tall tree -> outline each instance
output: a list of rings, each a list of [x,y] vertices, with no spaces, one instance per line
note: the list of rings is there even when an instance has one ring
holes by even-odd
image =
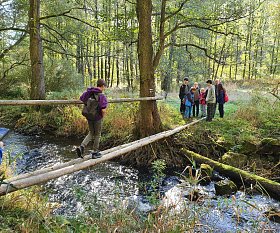
[[[30,99],[45,99],[45,86],[44,73],[43,56],[43,52],[42,41],[40,33],[40,0],[29,0],[30,5],[29,14],[29,25],[30,43],[29,52],[30,50],[31,72],[31,86]]]
[[[136,8],[139,25],[138,48],[138,53],[140,76],[140,97],[144,97],[155,96],[155,81],[153,61],[154,61],[153,56],[152,28],[152,23],[151,19],[152,15],[152,0],[137,0]],[[140,101],[140,116],[139,118],[140,134],[142,137],[147,136],[153,134],[161,129],[161,122],[157,106],[156,101]]]

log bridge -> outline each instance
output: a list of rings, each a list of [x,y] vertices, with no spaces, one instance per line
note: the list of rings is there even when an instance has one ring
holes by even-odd
[[[2,196],[15,191],[46,182],[50,180],[78,171],[112,159],[133,151],[157,141],[161,140],[179,132],[193,125],[205,120],[205,117],[185,125],[147,137],[119,146],[103,151],[101,151],[102,157],[98,159],[91,159],[91,155],[86,155],[85,157],[72,160],[68,162],[44,168],[36,171],[23,174],[7,179],[6,179],[0,183],[0,196]],[[206,163],[213,167],[219,171],[224,172],[230,171],[227,175],[235,180],[239,178],[243,181],[247,181],[251,183],[260,183],[266,190],[266,194],[271,194],[276,199],[280,200],[280,184],[276,182],[251,174],[227,165],[221,164],[190,151],[183,150],[188,158],[191,154],[191,158],[199,163]],[[68,104],[82,104],[82,101],[72,100],[0,100],[0,105],[14,105],[45,105]],[[163,99],[163,97],[148,97],[144,98],[139,98],[119,99],[109,100],[108,102],[113,103],[143,101],[154,101]]]

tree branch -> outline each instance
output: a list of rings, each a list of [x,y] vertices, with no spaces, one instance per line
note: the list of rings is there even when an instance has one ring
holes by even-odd
[[[18,31],[26,33],[27,33],[29,32],[25,29],[12,27],[7,27],[9,28],[0,28],[0,32],[3,31]]]
[[[55,36],[54,35],[51,31],[53,31],[57,34],[64,40],[68,43],[68,44],[73,45],[72,42],[71,42],[60,33],[60,32],[46,24],[42,23],[44,24],[40,24],[43,25],[46,29],[46,31],[47,29],[49,33],[54,37],[55,37],[55,39],[59,41],[59,39]]]
[[[48,46],[44,46],[44,49],[46,49],[59,54],[64,55],[71,57],[73,57],[77,59],[82,58],[91,57],[95,58],[93,57],[97,58],[104,57],[112,57],[116,58],[117,57],[116,55],[108,56],[108,54],[98,55],[94,55],[96,56],[92,55],[78,56],[77,55],[70,53],[69,53],[66,51],[60,51],[56,50],[53,48]]]
[[[185,43],[183,44],[173,44],[176,47],[186,47],[186,51],[188,51],[188,47],[191,46],[189,47],[194,47],[199,49],[203,51],[206,57],[207,57],[213,60],[217,63],[224,64],[224,62],[221,62],[215,58],[208,54],[208,50],[205,48],[195,44],[189,43]],[[171,44],[167,44],[165,47],[165,48],[170,46]]]
[[[159,38],[159,46],[155,56],[153,60],[153,65],[154,71],[159,63],[160,59],[160,58],[164,50],[164,46],[165,38],[166,38],[164,34],[165,28],[165,21],[166,4],[167,0],[162,0],[161,11],[160,25]]]
[[[25,38],[27,34],[26,30],[25,33],[21,35],[21,36],[15,43],[11,45],[7,48],[2,51],[0,55],[0,59],[3,59],[7,53],[11,50],[16,46],[22,42]]]
[[[69,13],[73,10],[79,9],[80,10],[85,10],[85,8],[80,8],[76,7],[78,8],[72,8],[64,12],[58,13],[60,14],[55,14],[46,16],[40,17],[40,21],[43,20],[47,19],[54,18],[62,16],[64,16]]]
[[[165,34],[165,37],[167,37],[178,30],[184,28],[190,28],[190,27],[202,29],[214,32],[214,33],[226,35],[226,36],[230,35],[234,35],[240,37],[240,35],[236,33],[232,32],[226,32],[212,29],[213,25],[209,25],[208,27],[200,26],[202,25],[190,24],[183,24],[186,22],[181,22],[175,25],[175,27]]]
[[[6,70],[4,71],[3,75],[0,80],[0,82],[1,82],[6,79],[7,76],[10,71],[14,68],[18,66],[23,65],[24,62],[28,60],[26,58],[27,54],[25,54],[23,59],[19,62],[16,62],[10,65],[10,67]]]
[[[169,14],[165,19],[165,21],[166,21],[176,15],[182,10],[184,6],[189,0],[184,0],[180,5],[180,7],[175,11],[171,13],[170,12],[170,16]]]

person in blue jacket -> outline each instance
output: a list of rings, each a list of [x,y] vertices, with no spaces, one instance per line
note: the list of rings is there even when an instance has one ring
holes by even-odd
[[[1,140],[0,143],[0,164],[1,166],[3,155],[3,150],[4,144]]]
[[[187,94],[186,94],[184,102],[185,102],[185,111],[184,118],[191,118],[192,106],[193,108],[194,102],[194,93],[196,90],[193,86]]]

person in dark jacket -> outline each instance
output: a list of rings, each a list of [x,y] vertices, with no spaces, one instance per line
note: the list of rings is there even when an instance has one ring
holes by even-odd
[[[183,83],[180,87],[179,97],[181,101],[180,108],[181,115],[182,114],[186,113],[185,112],[185,107],[184,98],[189,91],[190,91],[190,87],[188,83],[189,83],[189,79],[187,77],[185,78],[184,79]]]
[[[101,135],[102,121],[104,116],[106,112],[106,109],[108,104],[106,96],[103,93],[106,87],[106,83],[103,79],[99,79],[97,82],[97,87],[91,87],[86,90],[80,97],[80,100],[85,104],[86,104],[88,100],[92,95],[97,94],[98,94],[98,104],[99,102],[98,113],[93,121],[88,119],[89,132],[87,136],[85,137],[80,146],[76,148],[76,152],[78,156],[83,158],[84,150],[90,141],[93,141],[93,147],[92,158],[100,158],[101,156],[100,152],[99,151],[99,144]]]
[[[216,98],[216,102],[214,112],[213,119],[216,113],[217,105],[218,105],[217,102],[218,104],[217,99],[218,88],[218,84],[220,84],[221,83],[220,79],[215,79],[215,88]]]
[[[195,82],[193,88],[195,88],[194,95],[193,113],[193,117],[196,117],[194,116],[198,117],[199,113],[199,101],[200,89],[197,82]]]
[[[224,116],[224,112],[225,96],[225,90],[220,82],[217,86],[217,100],[219,113],[221,118],[225,117]]]

